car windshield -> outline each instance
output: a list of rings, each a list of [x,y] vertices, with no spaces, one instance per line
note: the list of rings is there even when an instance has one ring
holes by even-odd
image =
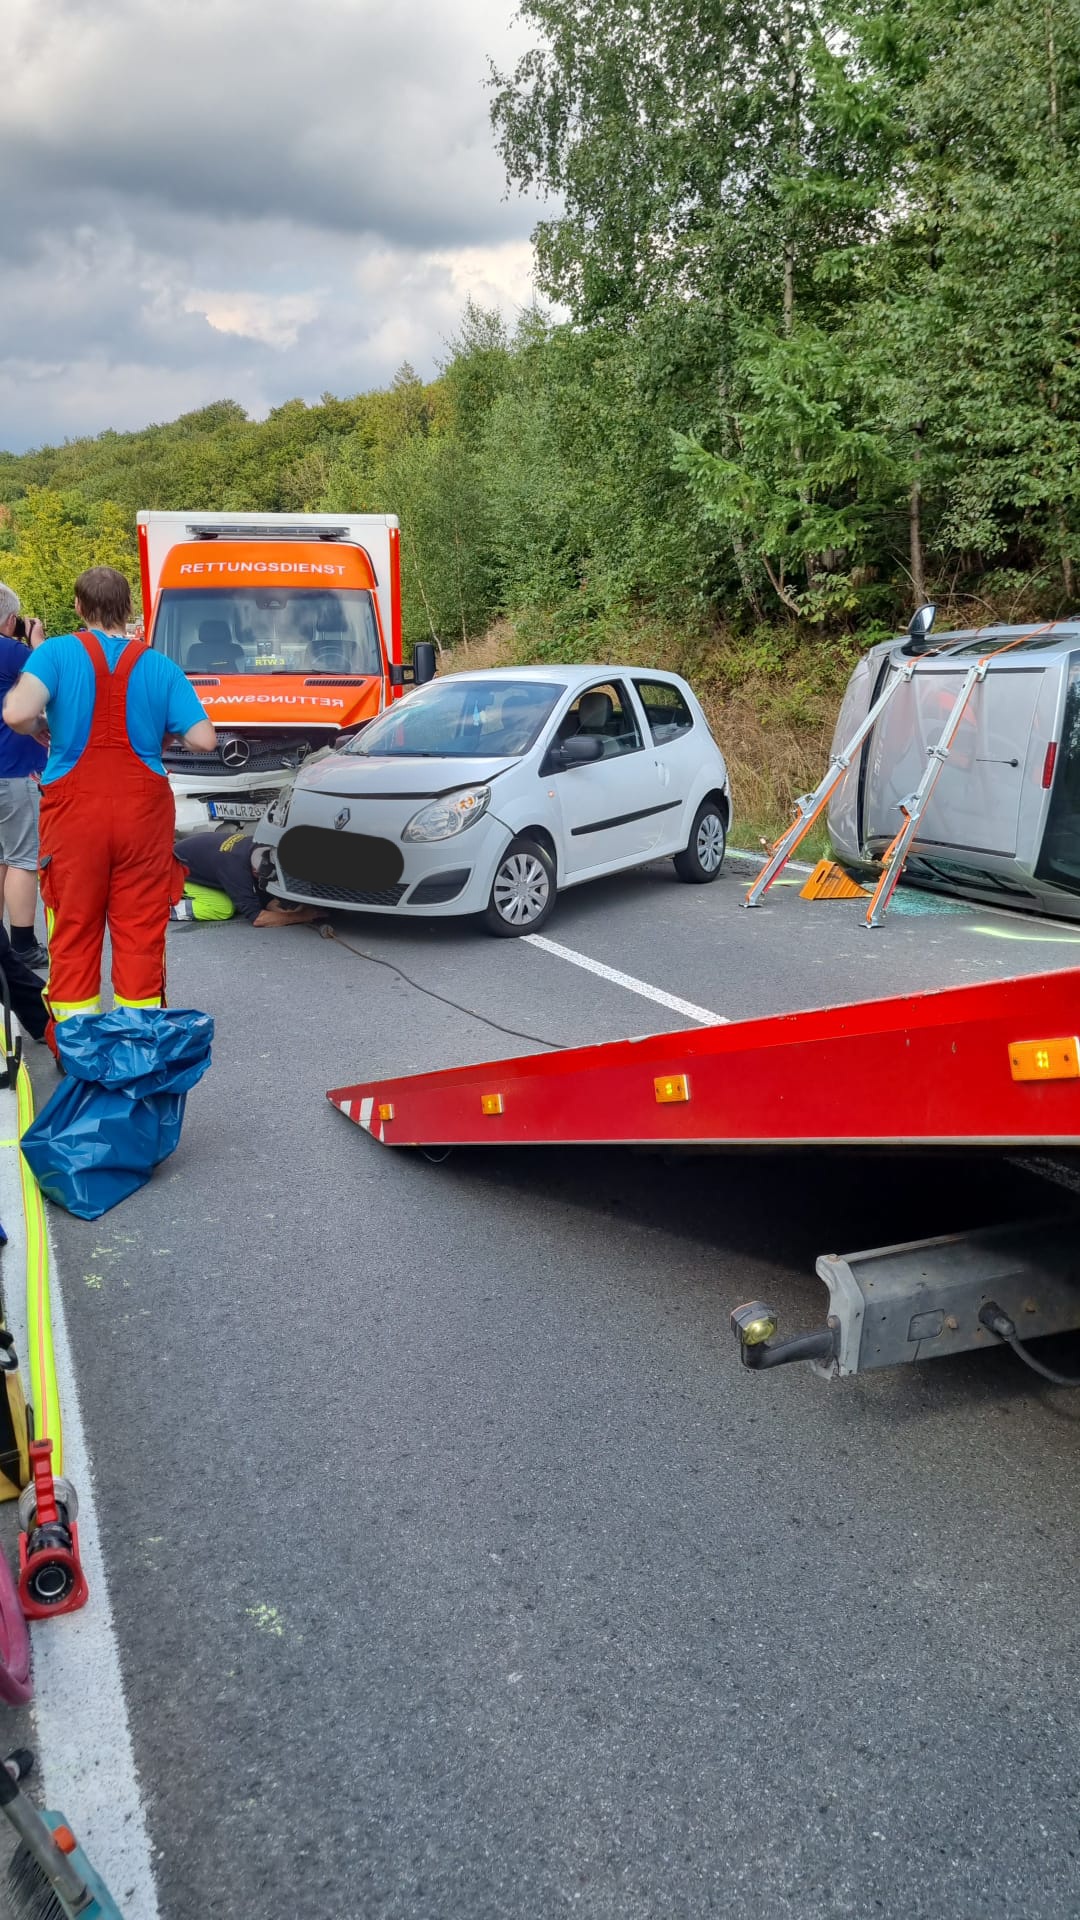
[[[520,755],[530,749],[564,689],[558,684],[532,681],[449,679],[418,689],[371,724],[344,749],[358,755],[478,758]]]
[[[362,590],[261,591],[256,588],[225,587],[208,589],[164,590],[153,629],[153,645],[191,674],[260,675],[286,673],[352,676],[381,675],[381,651],[371,592]]]

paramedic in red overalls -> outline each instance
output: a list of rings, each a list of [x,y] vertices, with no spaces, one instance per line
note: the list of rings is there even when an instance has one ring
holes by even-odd
[[[214,750],[217,734],[179,666],[124,631],[132,609],[129,582],[113,568],[99,567],[82,574],[75,585],[75,608],[84,630],[44,641],[4,701],[3,719],[16,732],[32,733],[49,726],[49,758],[42,777],[39,878],[49,926],[50,966],[46,997],[51,1017],[47,1036],[55,1051],[54,1025],[75,1015],[100,1013],[102,946],[107,923],[111,942],[114,998],[117,1005],[151,1009],[164,1004],[166,931],[171,903],[181,895],[185,871],[174,857],[175,803],[162,761],[163,741],[173,735],[200,753]]]

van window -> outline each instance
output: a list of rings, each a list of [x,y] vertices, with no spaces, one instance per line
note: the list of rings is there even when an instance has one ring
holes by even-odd
[[[1080,655],[1071,658],[1065,707],[1046,828],[1035,871],[1038,878],[1050,881],[1068,891],[1080,894]]]
[[[1039,651],[1061,646],[1063,634],[1052,632],[1048,634],[1034,634],[1027,637],[1016,635],[999,635],[970,641],[961,646],[946,649],[950,658],[981,658],[1006,649],[1017,654]]]

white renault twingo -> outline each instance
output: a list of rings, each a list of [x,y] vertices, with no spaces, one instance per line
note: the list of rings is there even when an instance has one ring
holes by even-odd
[[[491,933],[507,937],[536,932],[551,914],[558,889],[670,855],[680,880],[709,883],[719,875],[732,816],[726,765],[691,688],[676,674],[634,667],[550,666],[456,674],[408,693],[346,745],[301,768],[292,787],[273,804],[254,835],[272,854],[271,891],[289,900],[395,915],[480,915]]]

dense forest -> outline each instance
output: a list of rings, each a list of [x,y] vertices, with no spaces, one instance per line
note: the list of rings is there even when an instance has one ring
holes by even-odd
[[[631,646],[684,647],[699,673],[730,690],[748,684],[779,725],[816,728],[852,653],[934,596],[966,625],[996,614],[1046,617],[1080,605],[1080,0],[597,0],[522,0],[534,47],[511,73],[491,75],[492,122],[510,182],[548,191],[555,213],[537,231],[538,290],[564,319],[526,311],[515,327],[470,306],[432,382],[403,367],[387,392],[285,404],[257,423],[227,400],[168,424],[0,458],[0,571],[53,627],[69,616],[70,579],[94,557],[131,565],[136,507],[391,510],[402,518],[407,637],[469,644],[499,620],[514,649],[609,658]]]

